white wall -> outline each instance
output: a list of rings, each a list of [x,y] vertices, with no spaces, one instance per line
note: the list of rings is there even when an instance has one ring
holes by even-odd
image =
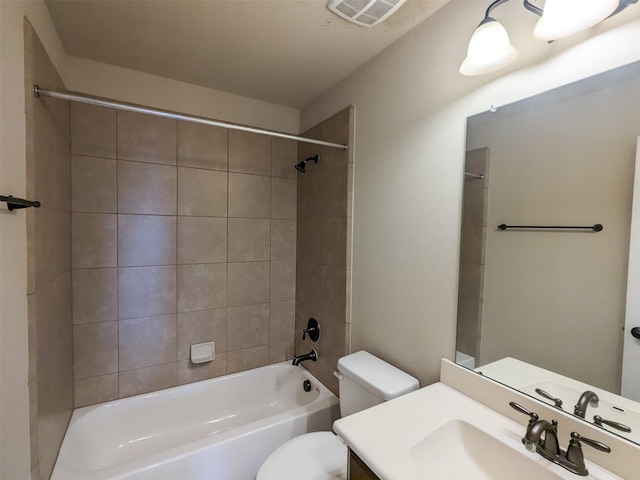
[[[423,385],[438,380],[440,357],[454,358],[459,240],[466,117],[488,109],[491,104],[501,105],[640,59],[640,7],[635,6],[587,33],[549,45],[533,45],[528,35],[537,18],[523,9],[520,2],[511,2],[496,10],[494,16],[504,23],[521,53],[521,59],[505,73],[479,78],[466,78],[457,73],[473,30],[482,18],[486,5],[481,2],[453,1],[304,109],[301,122],[304,129],[349,104],[356,105],[353,259],[352,350],[367,349],[419,377]]]
[[[151,106],[265,128],[293,133],[299,133],[299,110],[201,87],[72,57],[66,55],[44,4],[41,0],[25,1],[1,0],[0,8],[0,195],[24,196],[26,183],[25,158],[25,127],[24,118],[25,104],[23,18],[27,17],[35,29],[68,89]],[[28,349],[26,280],[26,225],[24,211],[10,213],[0,204],[0,479],[29,479],[30,453],[29,448]]]

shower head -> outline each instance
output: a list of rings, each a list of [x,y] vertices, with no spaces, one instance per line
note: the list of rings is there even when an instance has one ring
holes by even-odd
[[[319,160],[319,156],[317,153],[316,155],[308,158],[295,165],[295,169],[301,173],[305,173],[305,167],[308,161],[313,161],[317,164]]]

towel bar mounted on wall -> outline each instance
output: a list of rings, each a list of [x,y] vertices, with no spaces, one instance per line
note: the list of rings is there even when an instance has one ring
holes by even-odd
[[[12,211],[16,209],[20,209],[32,207],[38,208],[42,204],[38,201],[31,201],[11,196],[0,196],[0,202],[6,202],[8,210]]]
[[[589,226],[532,226],[512,225],[500,224],[497,228],[503,231],[509,229],[539,229],[562,230],[592,230],[595,232],[600,232],[604,228],[602,224],[596,224]]]

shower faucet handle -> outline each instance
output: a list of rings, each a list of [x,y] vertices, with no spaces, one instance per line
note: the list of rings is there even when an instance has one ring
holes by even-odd
[[[307,327],[303,331],[303,335],[302,340],[306,340],[306,335],[308,334],[310,339],[314,342],[317,342],[320,336],[320,327],[318,321],[315,317],[311,317],[308,321]]]

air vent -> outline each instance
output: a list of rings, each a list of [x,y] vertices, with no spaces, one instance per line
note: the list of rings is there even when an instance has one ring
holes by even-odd
[[[361,26],[372,27],[382,22],[397,10],[403,4],[405,0],[329,0],[327,4],[327,8],[344,19]]]

